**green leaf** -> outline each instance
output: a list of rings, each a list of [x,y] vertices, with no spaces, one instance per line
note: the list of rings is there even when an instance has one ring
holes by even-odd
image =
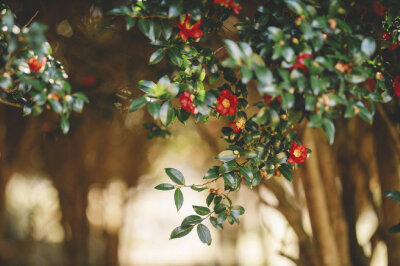
[[[241,60],[242,56],[242,53],[239,47],[234,41],[230,40],[224,40],[225,43],[227,47],[228,52],[233,59],[235,60],[236,64],[239,64]]]
[[[56,100],[51,100],[49,101],[51,106],[54,111],[55,112],[59,114],[61,113],[63,108],[60,102]]]
[[[215,194],[213,193],[211,193],[207,196],[206,201],[207,206],[211,206],[210,205],[213,200],[215,196]]]
[[[169,21],[162,20],[160,23],[161,28],[161,32],[165,39],[167,40],[171,37],[172,29],[171,25],[170,25]]]
[[[183,9],[183,3],[180,1],[176,1],[170,5],[169,8],[168,15],[170,18],[174,18],[178,16],[182,13]]]
[[[133,100],[129,107],[129,112],[133,112],[141,108],[147,104],[147,100],[145,96],[141,96],[143,97],[135,98],[137,99]]]
[[[152,92],[156,89],[157,85],[154,82],[145,80],[142,80],[138,82],[137,85],[139,89],[146,93]]]
[[[175,110],[170,101],[165,101],[162,105],[160,109],[160,119],[163,125],[167,127],[175,118]]]
[[[194,205],[192,206],[195,212],[200,215],[206,215],[210,213],[210,212],[209,208],[201,206],[196,206]]]
[[[174,196],[175,205],[177,209],[178,212],[181,207],[182,207],[183,203],[184,200],[183,195],[180,189],[178,187],[175,191]]]
[[[374,39],[372,37],[368,37],[363,40],[361,46],[361,50],[369,57],[373,55],[375,51],[376,47],[376,43]]]
[[[178,227],[177,227],[171,232],[170,239],[174,239],[183,237],[190,233],[193,228],[193,226],[180,226]]]
[[[219,161],[226,162],[231,161],[237,158],[237,154],[233,153],[235,152],[231,150],[226,150],[221,152],[217,155],[216,159],[221,160]]]
[[[390,191],[386,193],[386,195],[387,197],[392,199],[397,202],[400,203],[400,191],[392,190],[390,190]]]
[[[240,69],[241,74],[242,78],[241,79],[244,84],[247,84],[253,77],[253,73],[248,67],[244,66],[243,65]]]
[[[181,226],[188,226],[197,224],[202,222],[203,218],[197,215],[188,215],[190,216],[185,217],[181,224]]]
[[[288,181],[292,182],[293,178],[292,171],[292,167],[290,165],[286,164],[283,164],[278,168],[281,173]]]
[[[183,175],[179,170],[172,168],[165,168],[165,171],[171,180],[175,183],[179,185],[183,185],[185,184],[185,180]]]
[[[232,160],[233,161],[225,162],[220,166],[219,171],[221,173],[226,173],[230,172],[234,170],[237,164],[236,161]]]
[[[126,19],[126,30],[129,31],[133,26],[134,28],[134,26],[136,22],[135,18],[133,18],[128,16],[124,19]]]
[[[169,49],[168,48],[167,53],[168,55],[172,63],[173,63],[179,67],[183,66],[182,65],[182,56],[179,49],[177,47],[173,47]]]
[[[70,124],[68,118],[65,116],[61,116],[61,120],[60,123],[63,134],[67,134],[68,133],[70,128]]]
[[[290,9],[294,12],[299,15],[307,15],[308,13],[308,12],[304,3],[298,0],[285,0],[285,2],[289,9]]]
[[[172,190],[176,187],[174,185],[166,183],[163,183],[158,185],[154,188],[156,189],[159,190]]]
[[[262,83],[264,85],[270,85],[273,81],[273,77],[272,73],[268,68],[264,67],[259,67],[255,69],[255,71],[258,81]]]
[[[108,14],[113,15],[127,15],[131,13],[132,12],[130,8],[126,6],[122,6],[124,5],[117,7],[107,12]]]
[[[210,245],[212,241],[211,235],[209,230],[205,225],[201,224],[200,223],[197,227],[197,231],[199,239],[204,243],[208,245]]]
[[[218,177],[219,176],[219,172],[218,171],[219,167],[218,166],[214,166],[210,168],[206,173],[204,177],[204,179],[213,179]]]
[[[193,185],[193,186],[190,187],[191,189],[199,192],[203,191],[209,188],[207,187],[197,187]]]
[[[334,140],[335,134],[335,127],[333,123],[330,119],[324,118],[322,121],[322,125],[324,130],[328,137],[329,142],[332,146]]]
[[[151,56],[149,61],[149,65],[155,64],[159,62],[164,58],[165,54],[165,52],[163,48],[160,48],[156,50]]]
[[[219,230],[223,230],[223,226],[222,225],[218,223],[217,218],[213,217],[210,217],[210,221],[213,226],[217,229]]]
[[[147,106],[149,114],[153,116],[154,119],[157,119],[159,117],[161,105],[160,104],[158,101],[153,101],[155,102],[148,102]]]
[[[223,178],[226,184],[233,188],[236,188],[237,186],[237,180],[233,174],[230,173],[226,173],[222,175]]]

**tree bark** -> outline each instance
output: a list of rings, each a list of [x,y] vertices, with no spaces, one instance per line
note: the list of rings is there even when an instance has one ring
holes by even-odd
[[[329,266],[337,266],[341,265],[339,254],[328,212],[328,206],[326,201],[324,189],[318,164],[318,156],[317,149],[314,137],[313,130],[309,128],[306,128],[304,134],[304,142],[307,147],[314,151],[304,166],[302,179],[312,227],[314,237],[316,241],[319,253],[321,257],[322,265]]]
[[[337,245],[341,265],[346,266],[351,265],[350,261],[349,250],[348,227],[344,214],[344,211],[341,196],[337,187],[337,161],[333,158],[332,149],[325,140],[322,139],[321,132],[316,133],[314,135],[318,141],[317,153],[319,158],[319,166],[323,179],[323,183],[325,191],[328,208],[328,211],[334,234]]]
[[[396,148],[393,146],[390,135],[381,116],[377,115],[374,122],[374,126],[375,148],[379,178],[381,186],[382,198],[383,220],[383,236],[387,246],[388,256],[388,265],[399,265],[400,259],[400,234],[392,234],[388,232],[388,229],[395,224],[400,223],[400,213],[398,204],[394,201],[385,197],[385,193],[392,189],[400,190],[399,158],[396,153]]]

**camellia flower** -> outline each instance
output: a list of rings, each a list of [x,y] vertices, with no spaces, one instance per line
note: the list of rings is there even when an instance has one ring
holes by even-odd
[[[272,96],[268,94],[264,94],[264,98],[267,104],[267,106],[270,106],[270,103],[272,99]],[[277,96],[277,100],[278,100],[280,104],[281,102],[281,97],[279,96]]]
[[[180,103],[182,108],[186,111],[193,114],[197,114],[198,113],[198,109],[194,106],[192,99],[192,95],[188,92],[186,90],[183,94],[179,95]]]
[[[239,14],[239,10],[243,9],[241,8],[243,7],[239,4],[238,4],[233,0],[214,0],[215,5],[216,4],[220,4],[226,7],[230,6],[232,9],[234,13]]]
[[[289,152],[290,155],[288,159],[287,160],[290,164],[295,165],[295,163],[302,164],[300,163],[304,163],[307,158],[307,148],[302,144],[303,145],[298,145],[297,142],[292,142],[291,144],[291,148]]]
[[[398,97],[400,97],[400,75],[399,75],[395,77],[393,81],[393,87],[395,92]]]
[[[308,58],[313,58],[313,56],[312,54],[302,53],[304,54],[299,54],[297,58],[295,63],[294,64],[291,68],[290,70],[299,69],[304,73],[308,72],[308,67],[304,65],[304,61]]]
[[[392,36],[392,33],[390,33],[384,32],[382,36],[382,39],[385,40],[390,40]]]
[[[45,65],[47,61],[47,58],[43,56],[40,62],[37,57],[33,57],[28,60],[28,64],[31,71],[34,72],[38,72],[43,70]]]
[[[237,111],[237,107],[238,101],[236,95],[232,95],[230,91],[226,89],[222,91],[220,95],[217,99],[217,103],[216,111],[222,115],[234,115]]]
[[[364,84],[366,85],[364,85],[366,89],[370,91],[374,91],[374,90],[376,86],[376,81],[374,79],[370,78],[366,79],[366,80]]]
[[[233,121],[234,122],[230,122],[229,121],[228,126],[232,126],[234,127],[233,130],[235,133],[238,133],[245,127],[246,121],[242,116],[241,118],[239,118],[237,122]]]
[[[398,48],[399,46],[399,44],[392,44],[387,48],[392,51]]]
[[[179,23],[178,26],[180,30],[180,33],[179,31],[178,36],[182,38],[182,40],[186,41],[189,37],[196,39],[200,38],[203,34],[202,30],[198,28],[202,25],[202,21],[200,20],[193,25],[190,25],[191,15],[187,13],[185,17],[184,21]]]
[[[380,3],[381,2],[374,1],[373,4],[373,9],[375,13],[379,16],[381,16],[381,17],[385,15],[385,12],[388,8]]]

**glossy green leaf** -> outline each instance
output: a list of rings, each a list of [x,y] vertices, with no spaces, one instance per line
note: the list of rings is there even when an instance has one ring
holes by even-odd
[[[177,227],[171,232],[170,239],[173,239],[180,238],[187,235],[188,234],[192,231],[193,227],[194,226],[180,226],[178,227]]]
[[[177,209],[178,212],[181,207],[182,207],[184,199],[183,195],[180,189],[178,187],[175,191],[174,195],[174,199],[175,205]]]
[[[199,239],[204,243],[208,245],[211,245],[212,240],[211,235],[209,230],[205,225],[201,224],[200,223],[197,227],[197,231]]]
[[[165,171],[171,180],[175,183],[179,185],[183,185],[185,184],[185,180],[183,175],[179,170],[172,168],[165,168]]]
[[[201,206],[196,206],[194,205],[192,206],[195,212],[200,215],[206,215],[210,213],[210,212],[209,208]]]
[[[163,183],[158,185],[154,188],[156,189],[159,190],[172,190],[176,187],[174,185],[166,183]]]

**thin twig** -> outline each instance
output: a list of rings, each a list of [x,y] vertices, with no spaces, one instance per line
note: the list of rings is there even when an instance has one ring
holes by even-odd
[[[19,108],[23,109],[22,108],[24,107],[18,104],[9,102],[0,98],[0,103],[1,103],[11,106]]]
[[[38,14],[39,12],[40,11],[36,11],[35,13],[25,25],[23,26],[24,28],[29,26],[30,24]]]

